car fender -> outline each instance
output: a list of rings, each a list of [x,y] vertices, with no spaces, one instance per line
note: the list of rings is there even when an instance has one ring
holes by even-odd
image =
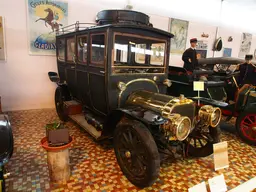
[[[162,116],[153,111],[144,109],[136,106],[132,106],[134,107],[124,108],[119,108],[115,110],[112,111],[106,118],[106,120],[104,124],[103,135],[112,135],[114,131],[116,126],[120,120],[124,117],[132,119],[139,121],[145,125],[147,127],[159,126],[160,125],[166,122],[166,118],[162,118]]]
[[[249,103],[251,104],[247,104],[247,105],[243,111],[247,112],[256,113],[256,103]]]

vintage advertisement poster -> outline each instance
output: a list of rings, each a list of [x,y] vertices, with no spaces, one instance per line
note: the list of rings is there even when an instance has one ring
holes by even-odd
[[[207,56],[207,50],[196,50],[197,55],[197,59],[204,58],[208,57]]]
[[[196,50],[207,50],[208,48],[208,41],[202,40],[198,40],[196,48]]]
[[[185,51],[186,47],[186,45],[188,29],[189,22],[187,21],[176,19],[170,19],[170,34],[171,32],[174,36],[175,37],[171,39],[171,53],[181,54]]]
[[[4,29],[4,21],[3,17],[0,16],[0,61],[5,61],[6,59],[6,54],[5,50],[6,52],[5,44]]]
[[[28,0],[28,21],[29,43],[29,50],[30,54],[37,55],[56,55],[56,46],[55,37],[56,31],[62,27],[68,25],[68,4],[67,2],[51,0]]]
[[[232,48],[224,48],[223,55],[223,57],[231,57],[232,53]]]
[[[252,34],[248,33],[243,33],[242,36],[240,48],[239,55],[240,58],[244,58],[246,54],[248,54],[250,52],[252,40]]]
[[[144,65],[145,61],[146,55],[150,55],[150,64],[155,65],[163,65],[164,61],[164,57],[165,45],[166,44],[160,43],[156,44],[152,44],[151,49],[147,49],[146,46],[146,44],[141,44],[137,45],[137,48],[133,51],[135,51],[136,49],[137,53],[135,53],[135,61],[138,63],[143,63]]]

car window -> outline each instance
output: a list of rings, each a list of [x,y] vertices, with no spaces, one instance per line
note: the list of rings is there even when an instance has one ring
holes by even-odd
[[[165,62],[166,41],[163,39],[158,39],[149,37],[134,35],[132,34],[116,33],[114,43],[114,56],[112,68],[113,73],[164,73],[166,63]]]
[[[58,48],[58,60],[63,61],[65,60],[65,39],[60,39],[58,42],[58,46],[57,44]]]
[[[105,35],[103,34],[94,34],[96,35],[91,35],[91,63],[94,64],[98,65],[102,65],[104,64],[105,48]]]
[[[75,55],[75,38],[68,38],[67,41],[67,61],[72,61],[72,63]]]
[[[78,37],[77,41],[78,53],[78,61],[83,62],[81,63],[86,63],[87,61],[87,36],[81,36],[83,37]]]

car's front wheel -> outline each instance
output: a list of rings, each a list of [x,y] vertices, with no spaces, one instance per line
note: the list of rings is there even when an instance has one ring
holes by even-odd
[[[64,102],[69,100],[71,99],[68,91],[67,88],[63,87],[57,87],[55,91],[55,103],[56,111],[60,119],[60,120],[65,121],[67,121],[68,117],[68,115],[65,110],[64,106]]]
[[[186,151],[187,149],[187,154],[194,157],[205,157],[211,155],[213,152],[213,144],[218,143],[220,140],[220,130],[219,126],[215,127],[208,127],[208,129],[204,130],[198,129],[194,129],[187,139],[186,140],[186,144],[187,146]]]
[[[158,177],[160,168],[160,159],[157,147],[153,137],[147,127],[140,122],[135,120],[125,119],[120,122],[117,126],[114,135],[114,148],[117,160],[120,167],[122,171],[129,181],[138,187],[143,188],[152,185]]]
[[[236,129],[239,136],[242,140],[248,144],[256,146],[256,113],[248,112],[244,111],[237,117],[236,124]]]

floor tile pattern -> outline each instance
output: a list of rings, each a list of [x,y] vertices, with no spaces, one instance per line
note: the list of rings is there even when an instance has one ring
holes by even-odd
[[[70,159],[72,174],[70,179],[66,184],[58,185],[50,182],[47,164],[46,151],[40,147],[39,140],[45,136],[44,125],[58,119],[54,109],[19,111],[8,113],[11,120],[15,142],[15,146],[14,153],[7,167],[11,175],[7,180],[7,191],[12,192],[21,191],[28,192],[26,191],[41,192],[45,191],[64,192],[82,191],[101,192],[133,192],[137,191],[144,192],[154,191],[163,192],[169,191],[176,192],[188,191],[188,188],[212,177],[223,173],[229,190],[248,180],[256,175],[256,153],[254,148],[242,142],[235,134],[222,131],[221,137],[222,141],[228,141],[230,166],[229,168],[215,172],[213,169],[213,157],[211,156],[205,158],[195,159],[176,160],[176,162],[164,164],[161,168],[159,178],[154,185],[145,189],[141,190],[132,185],[121,172],[115,158],[114,152],[110,143],[106,142],[97,143],[83,130],[73,122],[68,122],[67,125],[71,135],[75,136],[75,141],[70,151]]]

